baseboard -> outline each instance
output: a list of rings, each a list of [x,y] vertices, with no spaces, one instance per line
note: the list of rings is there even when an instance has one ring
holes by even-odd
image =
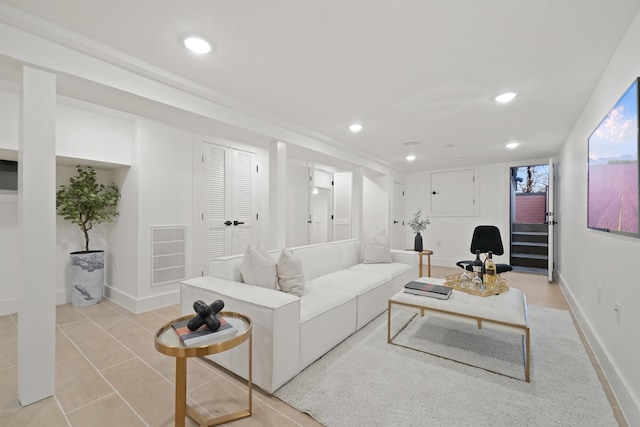
[[[140,313],[159,308],[180,303],[180,291],[179,289],[161,294],[140,298],[136,298],[126,293],[107,285],[105,288],[105,296],[125,308],[134,313]]]
[[[12,298],[0,300],[0,316],[18,313],[20,306],[20,302],[18,298]],[[56,305],[60,305],[72,302],[71,301],[70,294],[65,291],[56,291]]]
[[[630,392],[630,388],[619,374],[611,362],[611,358],[606,349],[602,346],[598,337],[594,332],[587,317],[584,314],[574,297],[561,274],[558,274],[559,284],[562,291],[584,335],[604,374],[624,416],[629,426],[640,426],[640,403]]]

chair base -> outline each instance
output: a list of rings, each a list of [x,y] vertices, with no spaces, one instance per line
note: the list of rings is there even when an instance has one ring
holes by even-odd
[[[513,268],[509,265],[508,264],[496,263],[496,270],[497,274],[505,273],[513,270]],[[457,266],[464,269],[466,264],[466,270],[469,271],[473,271],[473,260],[470,260],[466,261],[460,261],[456,263]]]

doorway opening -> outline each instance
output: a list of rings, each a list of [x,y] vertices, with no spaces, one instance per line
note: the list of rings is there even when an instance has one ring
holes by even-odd
[[[510,218],[511,232],[510,264],[515,271],[546,275],[549,274],[549,264],[550,246],[548,226],[548,215],[550,210],[549,201],[550,194],[549,165],[543,164],[514,167],[511,168],[511,214]]]

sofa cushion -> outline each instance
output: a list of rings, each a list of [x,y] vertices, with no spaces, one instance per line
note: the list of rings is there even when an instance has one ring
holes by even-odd
[[[368,273],[380,277],[384,277],[391,278],[396,276],[406,271],[411,269],[411,266],[403,263],[392,262],[390,263],[380,263],[358,264],[349,268],[349,270]]]
[[[390,275],[373,274],[350,269],[333,272],[315,279],[308,284],[311,286],[337,290],[357,296],[367,292],[368,290],[384,284],[391,279]]]
[[[276,265],[279,286],[281,291],[298,296],[302,296],[304,292],[305,282],[301,261],[289,251],[283,249]]]
[[[324,244],[313,245],[294,248],[291,249],[292,254],[301,260],[306,280],[308,281],[329,273],[343,269],[339,253],[333,243],[326,243]]]
[[[305,287],[304,294],[300,299],[300,323],[302,324],[318,316],[331,311],[331,310],[344,304],[356,298],[354,294],[320,286],[316,286],[308,282]],[[355,312],[353,325],[345,325],[352,333],[355,329]]]
[[[360,241],[356,239],[348,239],[350,240],[345,240],[333,242],[338,251],[340,257],[341,263],[341,269],[346,269],[361,262]]]
[[[361,242],[363,258],[363,263],[383,263],[392,262],[390,244],[385,230],[382,230],[372,237],[365,232],[363,232]]]
[[[240,269],[242,276],[244,282],[251,285],[255,285],[271,289],[276,289],[278,283],[277,276],[276,263],[268,252],[260,247],[256,248],[252,246],[248,246],[244,256],[240,265]]]

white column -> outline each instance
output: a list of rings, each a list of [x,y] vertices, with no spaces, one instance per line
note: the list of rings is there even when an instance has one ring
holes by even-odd
[[[270,212],[270,240],[274,248],[284,248],[286,244],[286,228],[287,210],[286,187],[286,143],[279,141],[275,141],[270,144],[269,168],[270,174],[269,182]]]
[[[352,238],[360,239],[362,231],[363,211],[363,189],[364,171],[362,167],[355,167],[353,171],[352,180]]]
[[[55,262],[56,242],[55,184],[56,180],[55,145],[56,75],[29,67],[24,67],[22,71],[21,116],[19,146],[19,227],[21,239],[21,281],[19,295],[18,324],[18,394],[21,405],[27,405],[53,395],[55,391],[55,374],[56,266]]]

